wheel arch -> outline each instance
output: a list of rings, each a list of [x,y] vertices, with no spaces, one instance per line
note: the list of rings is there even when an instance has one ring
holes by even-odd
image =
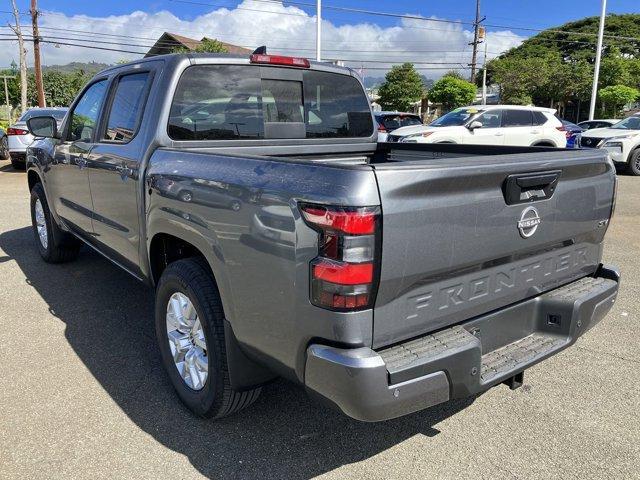
[[[212,263],[205,253],[202,244],[193,237],[186,239],[189,235],[177,235],[163,231],[154,233],[149,243],[149,260],[150,276],[153,284],[157,285],[164,269],[171,263],[181,259],[190,258],[199,258],[208,269],[218,289],[224,312],[225,344],[230,381],[234,390],[239,391],[249,390],[269,382],[276,377],[270,370],[247,355],[234,334],[232,325],[229,319],[232,309],[230,295],[224,293],[227,289],[221,285],[220,281],[224,278],[222,273],[212,265]]]
[[[27,175],[28,185],[29,190],[30,192],[37,183],[43,183],[41,178],[39,174],[34,170],[30,168],[27,172]],[[46,190],[45,193],[46,195]]]
[[[630,164],[632,158],[635,153],[640,150],[640,143],[639,143],[631,149],[627,157],[626,162],[628,164]]]

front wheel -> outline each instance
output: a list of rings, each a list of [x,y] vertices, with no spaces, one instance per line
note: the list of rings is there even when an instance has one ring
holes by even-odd
[[[8,139],[6,135],[0,139],[0,159],[4,160],[9,159],[10,155],[9,152]]]
[[[80,247],[80,242],[61,230],[57,225],[52,217],[46,198],[44,190],[40,182],[35,184],[31,191],[31,209],[32,225],[37,247],[42,258],[49,263],[60,263],[70,261],[77,257]]]
[[[220,418],[245,408],[256,400],[260,392],[260,388],[239,392],[231,388],[227,363],[224,332],[224,315],[218,290],[211,273],[202,259],[190,258],[176,261],[168,266],[163,273],[157,287],[155,312],[156,332],[163,363],[170,379],[179,397],[188,408],[197,415],[209,418]]]
[[[627,167],[627,171],[632,175],[636,176],[640,176],[640,148],[637,148],[632,154],[629,160]]]

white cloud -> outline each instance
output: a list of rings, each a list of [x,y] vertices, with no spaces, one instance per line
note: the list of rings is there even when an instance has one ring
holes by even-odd
[[[245,0],[236,8],[219,8],[186,21],[167,11],[152,13],[137,11],[127,15],[100,17],[90,17],[83,15],[68,16],[55,12],[43,12],[40,23],[44,39],[57,40],[57,45],[43,44],[43,63],[47,65],[64,64],[74,61],[93,61],[109,63],[139,57],[134,54],[69,46],[63,43],[82,43],[98,47],[145,52],[162,33],[166,31],[198,39],[205,36],[248,47],[266,44],[270,52],[315,57],[315,17],[294,6],[285,6],[280,3],[271,4],[261,1]],[[396,63],[411,61],[429,77],[438,78],[448,69],[455,69],[469,64],[472,49],[468,44],[473,38],[473,33],[467,25],[439,22],[432,20],[400,19],[396,26],[382,27],[372,23],[362,23],[337,26],[328,21],[323,21],[322,32],[323,58],[345,60],[347,65],[359,68],[363,64],[366,76],[382,76],[385,69]],[[487,33],[489,58],[519,44],[524,38],[509,31]],[[7,64],[17,57],[17,46],[0,50],[0,64]],[[114,35],[125,35],[131,38],[81,34],[78,30]],[[477,60],[482,61],[482,46]]]

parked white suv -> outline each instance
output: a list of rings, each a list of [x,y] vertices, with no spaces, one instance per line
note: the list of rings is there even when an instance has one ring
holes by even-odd
[[[636,114],[623,120],[608,128],[598,128],[589,130],[583,133],[580,142],[581,148],[600,148],[606,150],[615,164],[625,166],[627,171],[633,175],[640,176],[640,115]]]
[[[393,142],[424,143],[450,143],[525,146],[535,146],[566,147],[567,137],[563,124],[554,116],[555,110],[547,108],[523,106],[493,105],[491,106],[474,106],[459,108],[448,113],[426,126],[412,126],[399,128],[389,135],[388,141]]]

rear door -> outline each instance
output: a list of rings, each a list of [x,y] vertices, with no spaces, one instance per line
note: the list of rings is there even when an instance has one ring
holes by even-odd
[[[139,228],[138,195],[140,176],[139,166],[145,150],[145,138],[139,132],[154,71],[152,65],[146,64],[143,69],[138,68],[120,72],[113,78],[103,120],[98,131],[97,140],[88,157],[89,180],[94,212],[94,236],[99,245],[107,254],[120,262],[132,271],[137,271],[139,264]]]
[[[542,127],[534,126],[532,111],[525,109],[505,109],[502,116],[502,124],[504,128],[504,144],[516,146],[529,146],[533,144],[539,139],[542,132]]]
[[[611,210],[615,174],[603,155],[590,151],[546,152],[506,155],[461,157],[374,165],[380,193],[383,216],[383,232],[380,283],[374,313],[374,347],[380,347],[445,327],[522,300],[594,272],[600,260],[602,242]]]

